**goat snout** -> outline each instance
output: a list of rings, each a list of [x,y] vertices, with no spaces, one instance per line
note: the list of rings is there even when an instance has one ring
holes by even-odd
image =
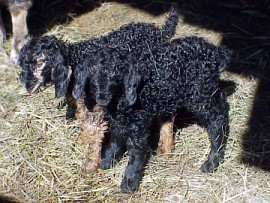
[[[99,93],[98,95],[97,93],[96,100],[97,104],[103,107],[108,106],[109,102],[110,104],[111,99],[111,95],[104,93]]]

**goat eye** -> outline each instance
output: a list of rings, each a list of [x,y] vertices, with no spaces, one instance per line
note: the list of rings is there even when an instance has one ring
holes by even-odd
[[[40,65],[44,63],[45,61],[45,59],[40,59],[36,61],[37,65]]]

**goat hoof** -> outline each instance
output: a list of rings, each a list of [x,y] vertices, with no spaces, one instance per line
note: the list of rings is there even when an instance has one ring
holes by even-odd
[[[84,174],[91,174],[96,171],[98,167],[96,163],[95,165],[92,160],[86,160],[84,164],[82,165],[81,169]]]
[[[125,178],[122,181],[120,188],[121,188],[121,192],[124,193],[130,193],[134,192],[138,189],[139,185],[139,181],[137,180],[133,180]]]
[[[217,161],[209,160],[207,161],[201,166],[201,170],[203,173],[207,173],[212,172],[218,167],[219,163]]]
[[[13,64],[18,66],[19,64],[19,54],[15,51],[13,50],[11,51],[10,60]]]
[[[103,159],[101,159],[99,166],[100,168],[104,170],[107,169],[111,168],[112,166],[113,165],[111,160]]]

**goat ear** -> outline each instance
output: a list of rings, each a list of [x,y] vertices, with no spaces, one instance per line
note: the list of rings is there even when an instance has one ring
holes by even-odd
[[[55,97],[60,97],[64,96],[67,92],[68,87],[72,72],[72,70],[70,66],[68,64],[63,53],[59,52],[58,51],[55,57],[55,66],[53,72],[53,79],[55,87]]]
[[[87,80],[88,76],[87,78],[87,74],[85,70],[86,69],[81,69],[79,66],[74,72],[74,77],[75,79],[72,92],[72,97],[75,99],[77,99],[81,97],[84,91]]]
[[[128,72],[128,73],[124,79],[125,96],[127,101],[127,105],[130,106],[134,104],[136,102],[137,98],[137,88],[141,79],[141,78],[135,70],[131,67],[130,68]]]

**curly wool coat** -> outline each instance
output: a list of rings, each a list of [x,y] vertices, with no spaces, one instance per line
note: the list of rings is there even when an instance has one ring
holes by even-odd
[[[228,131],[228,105],[224,94],[219,87],[219,73],[226,69],[229,63],[230,57],[230,52],[224,47],[217,47],[198,37],[187,37],[178,39],[162,44],[156,44],[153,49],[144,48],[138,52],[134,52],[129,55],[127,59],[122,58],[121,51],[116,48],[104,50],[102,51],[107,54],[106,61],[100,58],[101,53],[94,58],[85,61],[84,66],[91,66],[84,75],[88,75],[88,81],[84,79],[84,82],[89,82],[91,89],[89,93],[95,99],[98,104],[105,107],[106,111],[110,118],[111,128],[111,136],[109,144],[103,151],[100,167],[105,169],[110,167],[119,160],[127,147],[129,160],[121,186],[121,191],[126,192],[133,191],[137,189],[142,176],[143,167],[148,162],[149,148],[148,138],[150,136],[153,120],[157,117],[163,120],[169,120],[179,109],[183,108],[194,114],[198,119],[200,124],[207,130],[211,143],[211,151],[206,162],[202,166],[202,172],[211,172],[218,166],[223,157]]]
[[[31,39],[25,44],[20,52],[19,59],[19,66],[21,67],[20,80],[25,86],[28,92],[34,93],[48,83],[53,82],[55,86],[55,94],[57,98],[65,95],[68,89],[68,85],[73,86],[73,80],[77,79],[83,71],[79,69],[89,68],[87,67],[82,67],[81,64],[85,59],[95,57],[102,49],[106,48],[121,47],[122,55],[126,56],[134,51],[138,51],[144,47],[150,47],[154,44],[169,41],[173,35],[178,21],[178,8],[177,4],[172,4],[170,14],[166,20],[164,26],[160,28],[152,23],[129,23],[103,36],[74,43],[66,43],[58,39],[54,36],[45,36]],[[78,98],[82,92],[82,90],[76,94]]]
[[[99,161],[102,141],[107,124],[103,119],[104,115],[101,108],[96,111],[93,107],[95,103],[85,94],[90,90],[81,81],[85,69],[89,68],[89,66],[82,66],[84,60],[94,58],[100,52],[107,47],[121,47],[121,53],[124,58],[135,50],[137,52],[144,47],[150,47],[154,44],[169,41],[173,35],[178,21],[178,13],[176,4],[172,4],[171,12],[165,22],[164,26],[160,28],[151,23],[131,23],[123,26],[103,36],[75,43],[66,43],[53,36],[47,36],[36,38],[32,38],[22,49],[20,53],[19,62],[21,69],[20,80],[25,86],[28,92],[33,93],[37,92],[45,87],[50,82],[54,83],[56,97],[66,96],[68,102],[77,106],[76,116],[82,123],[82,132],[79,140],[87,146],[85,152],[86,161],[82,170],[88,173],[93,171],[97,168]],[[80,84],[80,88],[74,88],[74,82]],[[101,56],[105,61],[106,53]],[[71,95],[72,89],[74,98]],[[73,101],[75,97],[76,101]]]

